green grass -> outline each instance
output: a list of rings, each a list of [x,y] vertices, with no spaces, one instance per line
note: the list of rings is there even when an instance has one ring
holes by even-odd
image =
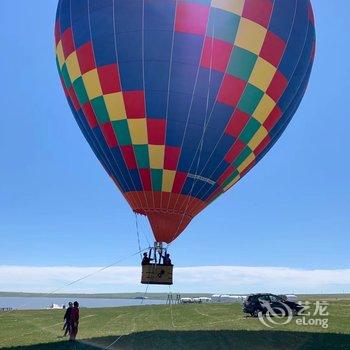
[[[171,308],[165,305],[128,307],[97,309],[82,309],[79,336],[79,343],[70,345],[63,337],[61,332],[63,311],[59,310],[29,311],[18,311],[0,314],[0,349],[33,350],[66,350],[74,349],[89,350],[105,348],[119,337],[120,338],[111,349],[132,349],[139,350],[155,349],[160,350],[245,349],[253,350],[258,349],[274,350],[305,349],[340,349],[345,350],[350,349],[350,301],[333,301],[329,307],[329,328],[325,329],[315,326],[300,327],[295,324],[296,317],[290,324],[269,329],[262,325],[258,319],[244,317],[241,310],[241,306],[237,304],[175,305]]]

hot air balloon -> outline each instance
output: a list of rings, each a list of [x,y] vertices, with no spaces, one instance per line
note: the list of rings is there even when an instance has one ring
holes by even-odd
[[[185,229],[195,215],[238,182],[272,147],[284,131],[300,104],[308,83],[315,53],[315,28],[312,8],[309,0],[60,0],[58,4],[55,32],[57,66],[66,96],[76,121],[95,154],[134,212],[147,216],[154,234],[157,249],[163,250],[163,243],[170,243]]]

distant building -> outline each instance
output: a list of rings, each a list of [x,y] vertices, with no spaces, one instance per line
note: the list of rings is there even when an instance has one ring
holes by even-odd
[[[243,303],[244,299],[245,301],[246,296],[238,295],[220,294],[213,294],[211,298],[213,302],[232,303]]]

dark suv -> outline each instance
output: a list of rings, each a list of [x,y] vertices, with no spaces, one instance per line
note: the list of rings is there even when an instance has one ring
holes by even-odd
[[[248,296],[245,300],[243,304],[243,312],[252,316],[258,317],[260,313],[264,314],[268,313],[272,313],[288,315],[291,313],[294,315],[303,310],[302,306],[294,302],[289,301],[279,296],[268,293],[260,293],[258,294],[252,294]]]

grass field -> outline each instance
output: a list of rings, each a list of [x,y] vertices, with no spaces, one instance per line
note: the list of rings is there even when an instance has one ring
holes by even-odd
[[[248,349],[252,350],[259,349],[274,350],[305,349],[350,350],[350,301],[332,301],[328,309],[329,314],[328,318],[329,326],[326,330],[319,326],[302,326],[296,325],[296,321],[299,317],[294,318],[290,324],[276,326],[272,329],[262,325],[258,319],[243,317],[240,304],[205,304],[175,305],[171,307],[163,305],[153,306],[141,306],[99,309],[81,309],[81,318],[79,336],[79,342],[71,344],[62,338],[62,323],[63,311],[59,310],[29,311],[18,311],[0,314],[0,349],[31,350],[62,350],[79,349],[83,350],[104,349],[114,342],[108,349],[125,349],[146,350],[150,349],[165,350],[177,350]]]

